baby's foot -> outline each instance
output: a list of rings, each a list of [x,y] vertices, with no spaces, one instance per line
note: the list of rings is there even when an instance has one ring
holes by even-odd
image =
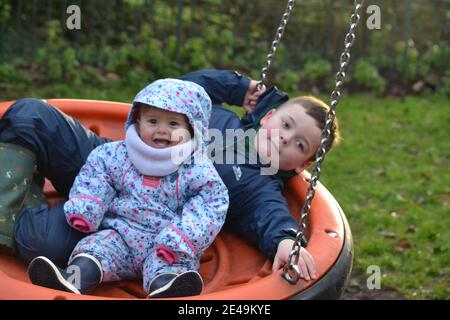
[[[195,271],[188,271],[181,274],[169,273],[163,273],[157,276],[151,281],[150,286],[150,293],[147,298],[167,298],[189,296],[199,295],[203,288],[203,282],[201,277],[199,273]]]

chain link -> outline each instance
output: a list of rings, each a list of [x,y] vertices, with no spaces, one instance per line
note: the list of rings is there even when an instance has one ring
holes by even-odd
[[[257,85],[257,89],[260,90],[262,85],[266,85],[267,72],[272,63],[274,55],[277,49],[281,39],[284,33],[289,17],[292,11],[295,4],[295,0],[289,0],[279,26],[276,32],[275,37],[271,45],[271,48],[266,58],[266,65],[262,68],[260,76],[260,80]]]
[[[300,220],[294,244],[288,258],[288,262],[283,269],[283,276],[290,284],[296,284],[300,278],[300,272],[297,265],[299,258],[301,246],[300,247],[301,239],[303,238],[309,214],[311,207],[311,203],[315,194],[315,188],[320,176],[321,168],[321,164],[324,159],[326,152],[325,148],[331,135],[331,130],[336,114],[335,110],[340,101],[341,95],[340,91],[346,76],[345,70],[350,60],[350,50],[356,37],[356,30],[360,17],[360,13],[364,0],[354,0],[354,11],[350,19],[350,28],[344,39],[344,49],[340,57],[340,68],[336,75],[335,87],[330,96],[330,109],[327,115],[326,123],[322,133],[320,145],[316,154],[315,166],[311,175],[310,183],[306,193],[306,199],[301,211]]]

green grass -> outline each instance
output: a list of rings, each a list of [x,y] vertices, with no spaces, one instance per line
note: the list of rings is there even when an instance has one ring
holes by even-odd
[[[393,287],[410,299],[450,299],[450,171],[450,105],[447,97],[407,97],[403,99],[381,98],[360,95],[343,98],[337,110],[343,139],[340,145],[327,156],[323,166],[321,180],[338,200],[346,214],[352,229],[355,248],[355,271],[364,274],[370,265],[378,265],[383,275],[381,287]],[[107,88],[72,88],[63,84],[55,86],[17,92],[9,91],[6,97],[12,99],[28,96],[39,97],[100,99],[129,102],[140,88],[116,82]]]
[[[426,99],[415,97],[408,97],[404,99],[378,99],[367,96],[344,97],[337,110],[343,137],[342,143],[326,157],[322,173],[322,181],[334,195],[345,211],[353,232],[355,248],[355,269],[364,273],[369,265],[378,265],[383,273],[382,286],[396,288],[409,298],[450,299],[450,254],[449,250],[450,234],[450,176],[449,172],[450,156],[450,111],[448,98],[434,97]]]

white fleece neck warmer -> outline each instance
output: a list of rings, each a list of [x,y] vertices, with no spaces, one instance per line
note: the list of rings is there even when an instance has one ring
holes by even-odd
[[[178,170],[180,164],[190,157],[192,153],[196,148],[197,143],[193,139],[183,144],[176,145],[172,147],[162,148],[154,148],[144,143],[138,134],[135,125],[135,124],[129,126],[126,132],[125,142],[128,154],[131,161],[141,174],[149,176],[158,176],[160,177],[168,175]]]

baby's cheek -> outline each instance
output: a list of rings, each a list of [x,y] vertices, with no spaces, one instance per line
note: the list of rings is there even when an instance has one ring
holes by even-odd
[[[172,141],[177,141],[180,143],[184,143],[190,140],[190,135],[188,131],[183,129],[179,129],[172,132]]]
[[[148,142],[152,140],[153,134],[153,130],[150,129],[143,126],[142,125],[138,132],[139,136],[140,136],[141,140],[148,144]]]

